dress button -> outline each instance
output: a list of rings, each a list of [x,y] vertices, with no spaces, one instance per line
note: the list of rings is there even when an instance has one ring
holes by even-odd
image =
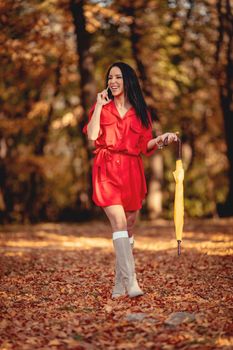
[[[116,163],[119,164],[120,164],[120,160],[116,160]]]

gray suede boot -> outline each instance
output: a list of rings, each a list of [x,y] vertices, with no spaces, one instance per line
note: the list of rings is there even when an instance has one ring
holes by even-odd
[[[115,269],[115,278],[113,290],[112,294],[112,298],[117,298],[125,295],[126,294],[126,290],[123,283],[121,274],[119,266],[117,259],[116,258]],[[134,237],[132,236],[133,237],[129,237],[129,240],[132,251],[133,251],[134,243]],[[136,279],[136,275],[135,273],[135,277]]]
[[[134,236],[130,236],[132,237],[129,237],[129,240],[132,251],[133,251],[134,245]]]
[[[134,236],[130,236],[132,237],[129,237],[130,246],[131,246],[132,253],[133,255],[134,241]],[[136,286],[137,284],[138,288],[140,288],[138,285],[136,274],[135,272],[134,274],[134,282]]]
[[[132,251],[129,240],[127,231],[119,231],[113,233],[113,243],[116,255],[116,259],[118,263],[121,276],[124,285],[129,296],[130,297],[134,297],[139,296],[144,294],[138,285],[135,272],[135,266]]]
[[[126,294],[126,290],[123,283],[119,266],[117,259],[116,258],[115,269],[115,280],[112,294],[112,298],[117,298]]]

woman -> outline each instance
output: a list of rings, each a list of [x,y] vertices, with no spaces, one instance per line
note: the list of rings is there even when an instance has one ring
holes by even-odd
[[[115,280],[112,297],[116,298],[127,293],[129,297],[144,295],[137,282],[133,254],[132,255],[133,241],[132,229],[147,191],[141,154],[149,156],[166,140],[168,144],[178,139],[174,133],[166,133],[156,138],[152,137],[151,119],[144,100],[136,74],[130,66],[122,62],[115,62],[108,70],[106,77],[106,89],[97,95],[97,101],[90,111],[88,124],[84,128],[84,132],[88,134],[88,139],[95,141],[95,155],[93,167],[93,199],[96,205],[103,208],[110,222],[113,232],[113,243],[116,257]]]

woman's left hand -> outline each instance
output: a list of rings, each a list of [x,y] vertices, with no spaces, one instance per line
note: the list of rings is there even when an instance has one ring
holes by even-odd
[[[156,138],[156,143],[159,145],[166,145],[171,143],[174,142],[178,141],[178,136],[174,133],[166,132],[168,133],[165,133],[161,135]]]

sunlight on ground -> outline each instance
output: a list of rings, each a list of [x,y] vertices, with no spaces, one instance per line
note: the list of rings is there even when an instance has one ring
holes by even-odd
[[[93,237],[93,238],[69,236],[70,237],[64,236],[60,236],[55,234],[51,234],[45,233],[43,241],[29,240],[20,239],[16,241],[12,240],[7,241],[7,247],[30,248],[40,248],[63,249],[90,249],[95,248],[108,249],[112,246],[112,242],[110,239],[100,238]]]
[[[31,230],[32,234],[28,234],[29,227],[25,226],[17,229],[13,227],[11,232],[7,229],[8,232],[2,234],[3,239],[0,250],[9,254],[21,254],[19,253],[26,250],[37,249],[82,250],[86,250],[96,248],[108,251],[113,251],[112,239],[110,237],[109,229],[105,223],[97,223],[93,224],[92,235],[88,236],[90,224],[75,225],[57,224],[43,224],[32,226]],[[225,233],[224,226],[221,226],[222,232],[203,232],[198,226],[198,230],[192,231],[187,231],[183,233],[182,250],[195,249],[209,255],[226,255],[233,254],[233,248],[232,235],[229,233]],[[174,230],[171,222],[166,222],[162,221],[158,226],[149,224],[148,226],[143,223],[136,229],[136,239],[135,248],[142,250],[160,251],[167,250],[176,250],[177,246]],[[143,231],[142,236],[138,233]]]
[[[219,338],[218,338],[215,344],[218,346],[232,346],[233,344],[233,337],[226,338],[221,337]]]

